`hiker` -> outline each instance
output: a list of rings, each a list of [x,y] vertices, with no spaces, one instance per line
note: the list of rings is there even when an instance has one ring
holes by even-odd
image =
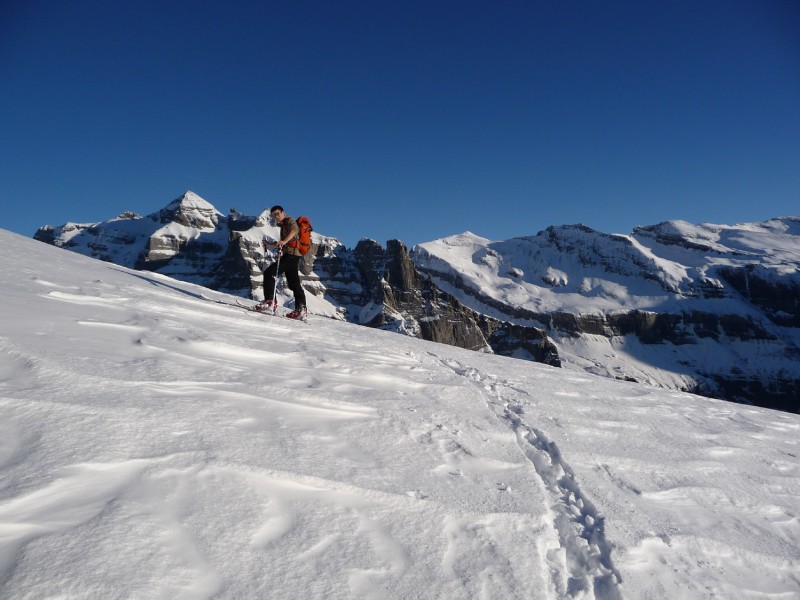
[[[295,319],[305,319],[307,315],[306,300],[305,293],[300,283],[299,270],[299,262],[304,258],[298,243],[299,229],[297,222],[291,217],[285,214],[283,207],[276,205],[269,210],[275,225],[280,226],[280,239],[276,242],[263,241],[264,248],[273,247],[279,248],[279,257],[277,261],[269,266],[264,273],[264,301],[255,307],[262,312],[275,312],[277,308],[277,302],[274,298],[277,279],[281,274],[285,275],[289,287],[294,294],[295,306],[293,311],[285,316]]]

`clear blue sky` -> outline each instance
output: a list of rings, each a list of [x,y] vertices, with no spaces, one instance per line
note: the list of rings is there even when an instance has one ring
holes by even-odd
[[[292,215],[309,214],[318,232],[337,237],[351,247],[361,238],[400,239],[410,245],[469,230],[494,240],[533,234],[552,224],[582,223],[609,233],[628,233],[634,227],[676,218],[696,222],[731,223],[800,214],[800,7],[797,0],[473,1],[224,1],[6,0],[0,7],[0,227],[31,236],[40,225],[107,220],[128,209],[147,215],[190,188],[225,213],[232,207],[252,215],[278,202]]]

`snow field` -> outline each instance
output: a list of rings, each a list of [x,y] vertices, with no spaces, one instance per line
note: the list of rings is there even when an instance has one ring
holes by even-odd
[[[91,260],[0,231],[0,245],[8,259],[0,267],[3,307],[0,330],[0,598],[136,598],[800,598],[800,418],[434,344],[312,316],[310,326],[203,301],[200,287]]]

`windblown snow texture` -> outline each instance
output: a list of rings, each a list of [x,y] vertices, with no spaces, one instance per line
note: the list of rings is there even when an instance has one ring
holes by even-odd
[[[97,261],[0,230],[2,309],[0,313],[0,597],[19,599],[56,597],[205,599],[412,598],[669,599],[799,597],[800,582],[800,415],[734,404],[428,342],[328,319],[315,319],[312,326],[263,317],[207,301],[201,295],[233,299],[192,284]]]

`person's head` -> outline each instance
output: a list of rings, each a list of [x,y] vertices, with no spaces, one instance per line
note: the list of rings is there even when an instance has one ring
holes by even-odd
[[[284,219],[285,215],[283,207],[279,205],[274,205],[270,210],[270,214],[272,219],[277,223],[281,222]]]

